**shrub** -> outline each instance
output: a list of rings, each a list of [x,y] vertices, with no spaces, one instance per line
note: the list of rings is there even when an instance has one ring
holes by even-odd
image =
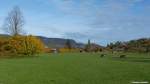
[[[13,47],[13,50],[14,48],[17,53],[18,54],[31,55],[36,54],[42,52],[43,52],[44,48],[44,45],[41,40],[36,37],[35,37],[31,35],[27,36],[15,36],[11,38],[10,43]]]
[[[4,50],[5,51],[9,51],[13,49],[12,45],[8,44],[6,46],[5,44],[3,48]]]
[[[79,52],[79,49],[71,48],[73,49],[65,48],[60,48],[59,51],[60,53],[64,53],[73,52]]]
[[[5,39],[1,39],[0,37],[0,54],[1,56],[8,55],[14,55],[19,56],[19,54],[22,55],[30,55],[37,54],[43,52],[44,48],[44,45],[41,40],[36,37],[31,35],[27,36],[16,35],[16,36],[11,37],[8,39],[9,38]]]

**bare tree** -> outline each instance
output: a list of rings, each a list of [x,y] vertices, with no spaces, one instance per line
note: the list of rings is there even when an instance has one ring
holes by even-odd
[[[9,34],[13,36],[15,35],[19,35],[19,34],[23,33],[23,28],[22,28],[24,24],[24,19],[20,9],[18,6],[15,6],[12,11],[9,12],[8,15],[5,20],[3,27],[5,31]]]

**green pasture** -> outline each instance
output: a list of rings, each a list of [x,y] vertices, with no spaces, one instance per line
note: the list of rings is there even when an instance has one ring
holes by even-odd
[[[149,81],[150,83],[150,54],[129,53],[124,53],[126,56],[126,58],[119,58],[119,53],[114,54],[110,54],[106,53],[106,54],[107,55],[102,58],[100,57],[101,53],[63,53],[59,54],[42,54],[38,56],[34,57],[13,58],[1,58],[0,61],[0,84],[131,84],[132,81]]]

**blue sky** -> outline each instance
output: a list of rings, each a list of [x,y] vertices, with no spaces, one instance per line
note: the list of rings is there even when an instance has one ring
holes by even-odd
[[[25,30],[27,34],[39,35],[44,36],[55,38],[69,38],[74,39],[79,42],[83,42],[86,43],[88,39],[91,39],[91,41],[104,45],[105,45],[110,42],[117,41],[124,41],[145,37],[150,37],[150,0],[0,0],[0,25],[2,28],[3,22],[7,14],[14,6],[19,6],[21,9],[23,13],[26,22],[24,26],[24,30]],[[1,29],[0,28],[0,33],[4,33],[5,32]]]

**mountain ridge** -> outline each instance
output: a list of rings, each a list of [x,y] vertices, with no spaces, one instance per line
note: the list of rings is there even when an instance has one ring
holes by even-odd
[[[67,39],[64,38],[49,38],[49,37],[45,37],[45,36],[36,36],[37,37],[44,43],[46,47],[48,47],[48,48],[64,48],[66,44],[67,41]],[[85,44],[84,43],[80,43],[75,41],[74,39],[69,39],[72,47],[72,48],[84,48],[85,47]],[[10,36],[6,34],[0,34],[0,36],[1,38],[8,38]],[[35,35],[34,35],[35,36]]]
[[[47,47],[54,48],[61,48],[65,47],[66,43],[68,39],[62,38],[50,38],[42,36],[36,36],[39,38],[44,42],[44,45],[45,43]],[[71,39],[69,39],[72,47],[75,48],[82,48],[86,45],[85,44],[76,42],[75,40]]]

